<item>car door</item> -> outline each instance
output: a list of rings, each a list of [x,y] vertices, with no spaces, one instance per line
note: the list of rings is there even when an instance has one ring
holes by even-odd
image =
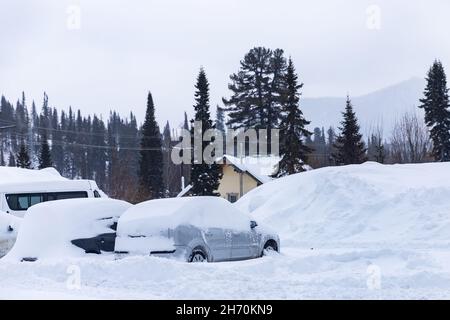
[[[231,256],[231,236],[230,231],[225,229],[219,228],[210,228],[204,233],[205,237],[205,241],[209,248],[211,252],[210,252],[214,261],[222,261],[229,260]]]
[[[232,250],[231,255],[233,260],[247,259],[253,257],[252,250],[252,231],[232,231]]]

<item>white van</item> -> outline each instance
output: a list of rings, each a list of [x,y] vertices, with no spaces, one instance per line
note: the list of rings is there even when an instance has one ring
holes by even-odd
[[[58,181],[45,181],[22,183],[4,183],[0,184],[0,210],[19,217],[23,217],[29,207],[42,202],[66,199],[79,198],[100,198],[101,194],[96,182],[91,180],[62,180]]]

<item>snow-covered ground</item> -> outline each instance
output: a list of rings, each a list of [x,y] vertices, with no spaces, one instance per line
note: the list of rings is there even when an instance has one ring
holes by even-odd
[[[5,259],[0,260],[0,298],[64,298],[211,299],[296,299],[300,298],[349,299],[450,299],[450,163],[386,166],[372,163],[362,165],[314,170],[267,183],[246,195],[235,206],[253,215],[257,221],[268,224],[280,233],[283,253],[246,261],[208,264],[193,264],[153,257],[133,257],[117,260],[112,255],[92,256],[54,260],[43,260],[31,263],[19,263]]]

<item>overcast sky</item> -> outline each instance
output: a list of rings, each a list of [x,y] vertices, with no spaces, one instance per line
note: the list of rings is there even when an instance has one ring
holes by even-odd
[[[185,109],[191,117],[195,78],[201,65],[205,68],[211,85],[211,105],[221,103],[221,97],[230,95],[227,86],[230,74],[238,70],[240,61],[248,50],[254,46],[279,47],[292,57],[304,86],[303,95],[307,97],[326,96],[360,95],[414,77],[423,77],[434,58],[440,58],[446,66],[450,66],[450,0],[417,1],[399,0],[395,1],[337,0],[320,1],[278,0],[135,0],[131,1],[107,0],[0,0],[0,93],[14,102],[24,90],[29,100],[34,99],[40,108],[44,91],[48,92],[50,105],[65,109],[70,105],[87,113],[107,114],[112,107],[124,115],[133,109],[141,122],[145,111],[147,91],[152,91],[157,109],[157,117],[160,122],[170,120],[173,127],[181,123]],[[80,9],[80,25],[77,24],[76,8]]]

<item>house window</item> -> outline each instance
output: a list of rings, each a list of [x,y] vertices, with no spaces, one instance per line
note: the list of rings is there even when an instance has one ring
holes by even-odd
[[[238,199],[238,194],[236,193],[227,193],[227,198],[229,202],[233,203],[237,201]]]

